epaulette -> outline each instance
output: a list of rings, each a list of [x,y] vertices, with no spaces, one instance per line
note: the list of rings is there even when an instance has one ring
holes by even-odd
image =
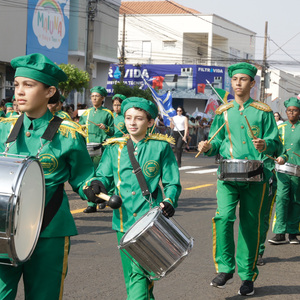
[[[145,138],[145,142],[147,142],[149,140],[155,140],[164,141],[174,145],[175,143],[175,139],[172,137],[167,135],[167,134],[165,135],[157,133],[156,134],[152,134],[148,136]]]
[[[19,116],[14,116],[7,118],[5,117],[1,118],[0,121],[2,123],[11,123],[11,125],[15,125],[16,122]]]
[[[101,109],[111,114],[112,116],[113,118],[114,116],[111,110],[110,110],[106,108],[103,108]]]
[[[234,103],[232,102],[230,102],[230,103],[219,106],[215,112],[216,114],[220,115],[225,111],[233,107],[234,107]]]
[[[248,106],[251,106],[257,109],[267,112],[271,112],[273,110],[269,107],[270,106],[262,102],[255,100]]]
[[[103,144],[103,146],[114,144],[127,144],[128,138],[129,140],[129,134],[128,136],[118,137],[119,138],[114,137],[107,139]]]
[[[92,108],[88,108],[90,109],[86,109],[82,114],[82,116],[86,116],[88,113]]]
[[[81,125],[73,121],[69,120],[63,120],[59,128],[59,132],[64,136],[68,137],[69,133],[71,134],[72,138],[76,139],[76,132],[77,132],[86,138],[87,136],[87,135],[83,130]]]
[[[278,129],[282,128],[283,127],[287,126],[287,124],[285,123],[280,123],[282,124],[278,125]]]

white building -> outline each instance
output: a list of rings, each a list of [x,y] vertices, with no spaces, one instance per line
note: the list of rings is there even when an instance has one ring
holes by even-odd
[[[120,8],[119,31],[119,50],[122,47],[123,31],[125,31],[125,51],[126,63],[130,64],[133,63],[143,64],[147,63],[158,64],[192,64],[226,66],[242,59],[253,59],[255,52],[255,39],[256,33],[221,17],[213,14],[205,15],[197,11],[180,5],[172,1],[123,1]]]

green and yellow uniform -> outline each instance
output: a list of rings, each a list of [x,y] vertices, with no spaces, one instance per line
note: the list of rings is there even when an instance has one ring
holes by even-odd
[[[160,135],[152,135],[145,138],[136,144],[134,142],[135,153],[135,157],[141,167],[150,192],[154,195],[151,199],[143,197],[136,175],[133,172],[133,168],[130,161],[128,153],[127,144],[128,137],[110,139],[105,143],[106,147],[96,173],[97,179],[101,181],[107,189],[114,183],[115,189],[114,193],[122,198],[123,202],[121,208],[113,211],[113,221],[112,228],[117,231],[118,242],[129,228],[152,207],[158,206],[160,202],[167,201],[177,208],[177,203],[181,188],[178,168],[175,157],[169,144],[170,139]],[[121,252],[122,261],[126,286],[128,295],[135,295],[135,299],[153,299],[152,290],[153,285],[137,267]],[[164,199],[159,183],[161,179],[165,197]]]
[[[244,109],[240,111],[240,105],[235,101],[221,106],[217,109],[215,118],[212,124],[210,131],[209,138],[225,123],[226,124],[218,134],[211,142],[211,148],[205,155],[213,156],[219,153],[225,159],[260,160],[264,161],[263,176],[263,182],[217,181],[217,201],[218,207],[215,216],[212,221],[213,229],[213,256],[217,272],[231,273],[235,273],[235,249],[233,227],[236,216],[235,212],[237,204],[240,203],[239,212],[240,221],[236,255],[236,261],[238,268],[238,274],[242,280],[254,281],[258,274],[258,270],[256,266],[260,241],[260,233],[263,229],[264,214],[268,196],[269,186],[269,180],[272,175],[272,170],[274,167],[274,162],[265,156],[265,154],[272,156],[277,150],[280,144],[276,123],[271,110],[266,104],[250,99],[244,103]],[[246,123],[245,116],[246,116],[256,137],[265,140],[265,148],[260,152],[254,148],[251,134]]]
[[[55,111],[55,115],[65,120],[72,120],[68,113],[64,111],[60,110],[56,112]]]
[[[277,234],[283,234],[287,233],[292,234],[300,234],[300,177],[295,176],[278,172],[276,172],[278,184],[277,188],[276,207],[276,212],[273,224],[273,232]],[[300,154],[300,120],[293,126],[288,120],[278,126],[279,132],[282,142],[286,149],[291,149],[288,151],[289,155],[288,163],[300,166],[300,157],[294,153]]]
[[[118,115],[114,112],[113,114],[114,118],[114,123],[115,127],[114,132],[114,137],[122,137],[123,135],[128,133],[128,132],[125,126],[124,116],[120,113]]]
[[[16,112],[14,111],[11,111],[7,112],[5,116],[6,118],[10,118],[14,116],[18,116],[20,115]]]
[[[5,116],[5,114],[3,110],[1,108],[0,111],[0,118],[6,117]]]

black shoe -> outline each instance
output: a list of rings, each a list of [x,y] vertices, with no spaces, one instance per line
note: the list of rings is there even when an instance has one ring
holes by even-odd
[[[262,255],[259,255],[258,257],[257,264],[258,266],[262,266],[266,264],[265,263],[262,257]]]
[[[210,284],[212,286],[220,288],[225,288],[225,285],[233,282],[233,274],[229,273],[225,273],[221,272],[214,278]]]
[[[239,295],[248,296],[253,295],[254,293],[254,285],[252,281],[244,280],[246,281],[242,281],[242,284],[238,292]]]
[[[87,213],[93,213],[97,211],[97,208],[92,206],[89,206],[82,212]]]
[[[104,203],[99,203],[98,208],[103,210],[103,208],[104,210],[106,206],[106,202],[102,202]]]
[[[289,243],[292,244],[300,244],[300,242],[297,238],[297,235],[295,234],[289,234]]]
[[[268,240],[269,243],[277,245],[282,244],[286,244],[287,242],[285,238],[285,234],[276,234],[273,238]]]

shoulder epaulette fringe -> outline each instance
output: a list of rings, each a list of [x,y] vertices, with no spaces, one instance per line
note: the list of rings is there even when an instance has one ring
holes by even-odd
[[[114,144],[127,144],[127,142],[129,138],[129,136],[126,136],[122,137],[115,138],[117,137],[115,137],[107,139],[103,144],[103,146]]]
[[[77,132],[86,138],[87,136],[85,132],[83,130],[81,125],[73,121],[69,120],[63,120],[59,128],[59,131],[62,135],[68,137],[70,133],[72,137],[72,138],[76,139],[76,132]]]
[[[145,142],[149,140],[155,140],[164,141],[174,145],[175,143],[175,139],[172,137],[167,135],[167,134],[165,135],[157,133],[146,137]]]
[[[230,108],[234,107],[234,106],[233,102],[230,102],[230,103],[222,105],[219,107],[217,109],[215,113],[219,115],[223,114],[222,113]]]
[[[12,123],[10,124],[15,125],[16,122],[19,116],[15,117],[4,118],[6,117],[0,118],[0,122],[5,123]]]
[[[266,104],[262,102],[255,100],[248,106],[251,106],[257,109],[267,112],[271,112],[272,110],[269,105]]]

